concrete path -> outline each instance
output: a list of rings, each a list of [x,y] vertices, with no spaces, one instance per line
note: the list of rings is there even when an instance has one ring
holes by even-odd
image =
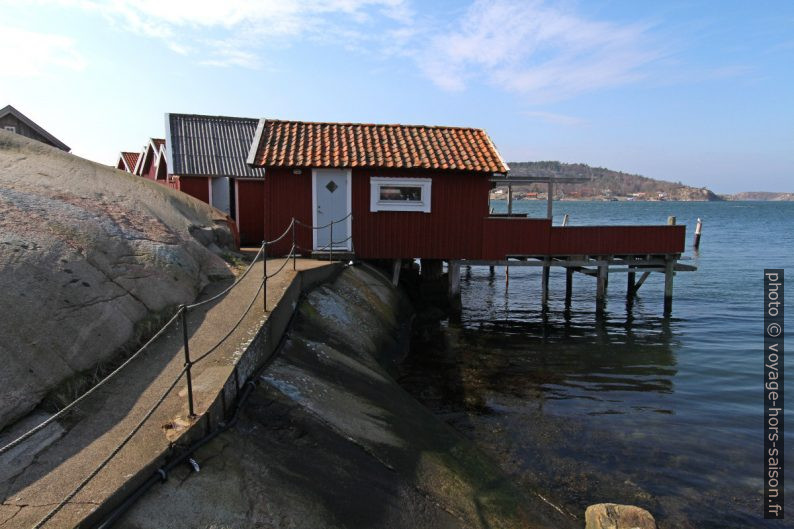
[[[4,498],[0,508],[0,528],[33,527],[59,503],[112,452],[133,429],[178,376],[184,365],[182,328],[177,322],[145,352],[61,421],[54,423],[19,446],[0,456],[0,497]],[[44,527],[72,527],[77,525],[130,478],[162,454],[192,424],[187,412],[186,387],[184,376],[161,405],[125,447],[59,512]],[[240,318],[251,301],[262,280],[262,264],[257,264],[238,286],[222,298],[192,311],[188,318],[191,358],[198,358],[223,338]],[[233,370],[234,364],[266,319],[261,294],[236,331],[192,370],[196,413],[201,415],[213,401]],[[268,280],[267,297],[268,311],[275,306],[296,275],[288,264],[281,273]],[[209,285],[198,301],[206,299],[228,286],[229,282]],[[297,270],[304,270],[329,264],[307,259],[297,259]],[[20,425],[17,432],[8,432],[0,441],[2,446],[39,421],[31,421],[30,425]],[[268,261],[268,270],[271,274],[282,265],[283,259]]]

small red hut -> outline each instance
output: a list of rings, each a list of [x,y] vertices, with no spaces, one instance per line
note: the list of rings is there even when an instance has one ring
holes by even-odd
[[[244,208],[246,202],[264,204],[264,232],[246,238],[251,242],[277,237],[289,224],[293,216],[307,225],[322,226],[341,219],[346,221],[334,224],[333,249],[354,251],[357,257],[366,259],[387,258],[476,259],[481,257],[484,219],[489,215],[489,193],[494,175],[503,176],[509,169],[486,133],[479,129],[455,127],[296,122],[263,119],[259,122],[248,159],[249,166],[265,169],[265,179],[258,193],[239,197],[239,207]],[[326,251],[332,239],[330,228],[297,231],[298,245],[307,250]]]

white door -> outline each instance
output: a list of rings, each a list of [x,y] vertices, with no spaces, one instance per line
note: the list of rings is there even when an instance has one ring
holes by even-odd
[[[350,210],[350,171],[333,169],[318,169],[313,171],[314,197],[314,226],[325,226],[334,221],[333,231],[330,226],[314,230],[314,250],[329,250],[332,242],[331,238],[333,234],[333,249],[350,249],[349,230],[351,223],[348,214]]]
[[[229,215],[231,211],[230,194],[230,182],[228,177],[213,177],[211,180],[211,205],[217,209]]]

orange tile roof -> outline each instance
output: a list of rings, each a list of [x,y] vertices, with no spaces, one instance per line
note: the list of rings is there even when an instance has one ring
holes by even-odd
[[[127,165],[130,169],[130,171],[134,170],[140,153],[130,152],[123,152],[121,153]]]
[[[249,163],[256,167],[310,167],[327,168],[360,167],[395,168],[413,168],[507,173],[508,168],[486,133],[480,129],[455,127],[337,123],[323,123],[271,120],[260,120]]]

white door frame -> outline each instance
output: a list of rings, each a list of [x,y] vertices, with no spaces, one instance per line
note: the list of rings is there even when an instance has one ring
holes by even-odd
[[[347,205],[346,209],[348,216],[346,220],[348,240],[345,243],[345,247],[332,247],[333,250],[340,249],[345,249],[351,252],[352,234],[352,215],[350,215],[352,208],[352,169],[347,169],[327,168],[328,170],[345,171],[347,179]],[[316,179],[318,171],[322,171],[326,168],[312,168],[312,225],[317,227],[317,194]],[[312,228],[312,244],[313,250],[317,251],[317,230]]]

